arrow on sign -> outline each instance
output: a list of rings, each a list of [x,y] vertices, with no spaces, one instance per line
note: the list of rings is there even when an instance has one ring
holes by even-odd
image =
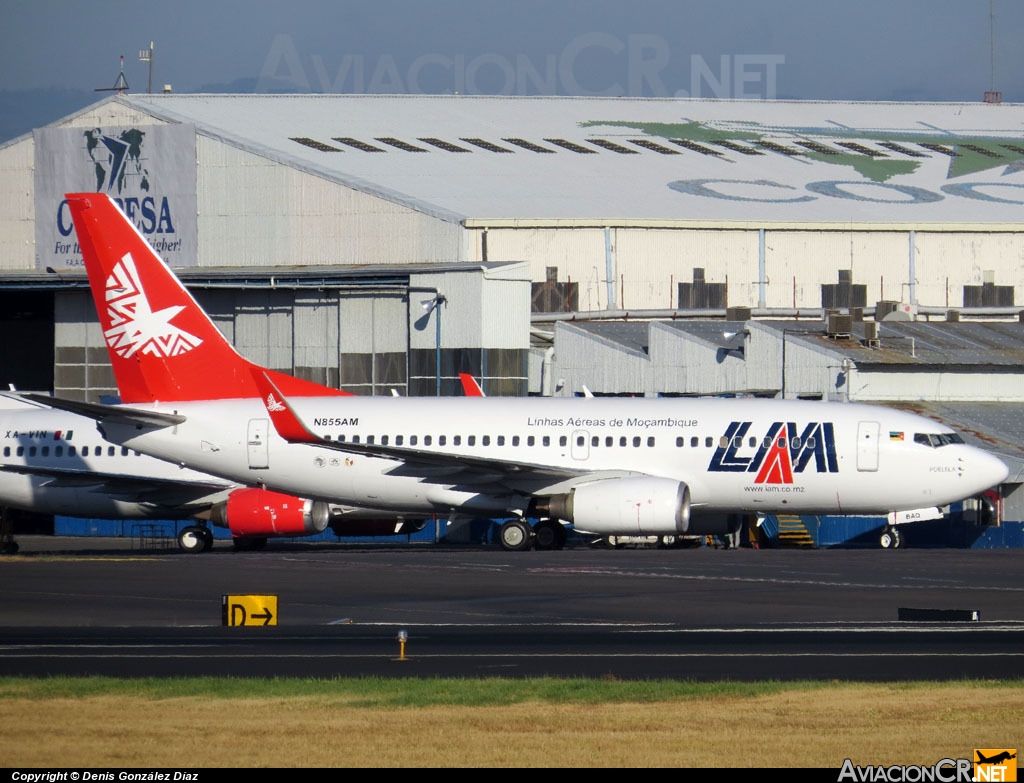
[[[268,607],[263,612],[259,613],[253,613],[249,615],[253,619],[264,619],[263,625],[269,625],[273,618],[273,616]]]

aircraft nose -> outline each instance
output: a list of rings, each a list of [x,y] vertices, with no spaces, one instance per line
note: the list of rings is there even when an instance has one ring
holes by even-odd
[[[971,475],[977,478],[980,492],[994,487],[1002,483],[1009,476],[1009,469],[1005,462],[994,455],[984,451],[978,450],[976,458],[972,460]]]

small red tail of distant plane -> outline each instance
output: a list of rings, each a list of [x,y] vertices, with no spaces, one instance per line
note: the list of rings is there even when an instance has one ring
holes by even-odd
[[[460,373],[459,375],[464,394],[466,397],[482,397],[486,396],[483,391],[480,385],[472,375],[467,373]]]
[[[251,370],[256,366],[237,353],[144,238],[124,216],[111,197],[91,192],[66,195],[95,301],[105,303],[98,313],[123,403],[190,401],[260,397]],[[335,395],[349,396],[343,392],[270,370],[264,370],[280,390],[291,397]],[[167,359],[174,356],[174,372],[168,370]]]

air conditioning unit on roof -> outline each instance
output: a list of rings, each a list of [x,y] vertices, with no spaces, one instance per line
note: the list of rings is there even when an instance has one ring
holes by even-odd
[[[850,314],[834,313],[829,313],[827,320],[826,331],[828,336],[834,339],[839,338],[848,338],[852,335],[853,327],[853,318]]]

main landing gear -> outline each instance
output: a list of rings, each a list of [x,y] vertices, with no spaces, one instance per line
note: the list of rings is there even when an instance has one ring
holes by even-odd
[[[567,534],[565,527],[556,520],[546,519],[538,521],[533,527],[534,548],[538,550],[559,550],[563,548],[566,542]]]
[[[200,525],[191,525],[183,528],[178,534],[177,539],[179,548],[184,552],[189,553],[194,553],[205,552],[212,548],[214,539],[212,532],[207,527]]]
[[[887,549],[900,547],[902,542],[900,533],[895,526],[887,525],[883,530],[880,536],[879,541],[881,547]]]
[[[555,550],[562,549],[566,543],[567,535],[565,528],[557,520],[547,519],[541,520],[532,526],[526,520],[517,518],[506,521],[499,529],[498,540],[504,550],[509,551],[525,551],[532,547],[538,550]]]

